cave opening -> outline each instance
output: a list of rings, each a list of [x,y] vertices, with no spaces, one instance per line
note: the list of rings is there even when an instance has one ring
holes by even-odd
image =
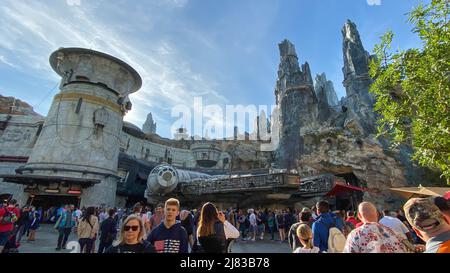
[[[347,211],[351,210],[356,211],[358,204],[362,202],[364,193],[361,191],[356,191],[350,190],[352,191],[347,191],[339,192],[335,197],[335,202],[334,206],[333,206],[335,210],[343,210]],[[334,175],[344,179],[347,184],[358,187],[362,187],[360,179],[352,172],[349,173],[337,174]]]

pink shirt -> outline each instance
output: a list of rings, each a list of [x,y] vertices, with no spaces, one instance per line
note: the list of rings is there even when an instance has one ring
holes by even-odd
[[[162,221],[164,217],[164,215],[163,214],[159,214],[157,213],[151,216],[153,217],[150,218],[151,230],[152,230],[158,226]]]

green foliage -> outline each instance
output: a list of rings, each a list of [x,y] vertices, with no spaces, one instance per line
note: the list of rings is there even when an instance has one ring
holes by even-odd
[[[413,32],[418,34],[422,42],[422,48],[391,52],[391,43],[395,35],[390,31],[381,37],[381,43],[375,46],[374,51],[376,58],[371,59],[370,74],[374,81],[370,90],[376,97],[375,110],[382,115],[379,121],[379,135],[391,136],[394,144],[406,143],[412,146],[414,150],[413,159],[418,161],[421,165],[435,169],[439,169],[450,185],[450,45],[449,14],[450,6],[447,0],[432,0],[430,4],[426,5],[421,4],[409,14],[409,22],[414,26]]]

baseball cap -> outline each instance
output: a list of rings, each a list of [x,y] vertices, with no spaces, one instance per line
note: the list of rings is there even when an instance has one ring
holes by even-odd
[[[412,198],[405,204],[403,208],[407,219],[410,224],[417,229],[426,233],[431,233],[437,231],[444,222],[444,218],[438,207],[435,205],[433,200],[429,198]]]

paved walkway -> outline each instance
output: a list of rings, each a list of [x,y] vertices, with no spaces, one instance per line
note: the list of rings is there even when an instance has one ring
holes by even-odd
[[[53,229],[53,225],[42,224],[40,228],[36,233],[36,240],[33,242],[27,242],[25,235],[22,239],[19,251],[21,253],[69,253],[72,251],[63,249],[59,251],[55,250],[57,244],[58,232]],[[232,253],[290,253],[289,245],[286,242],[272,241],[266,236],[265,240],[258,240],[254,242],[238,240],[234,245],[232,249]],[[70,234],[68,242],[77,240],[77,236],[73,233]],[[96,243],[96,247],[98,247],[98,240]]]
[[[45,224],[41,224],[41,227],[36,231],[35,241],[31,242],[27,242],[26,236],[22,237],[21,244],[19,248],[19,252],[22,253],[70,253],[70,250],[62,249],[60,251],[56,251],[55,249],[57,245],[58,234],[59,235],[58,231],[53,228],[53,225]],[[77,234],[71,233],[67,242],[77,240]]]

